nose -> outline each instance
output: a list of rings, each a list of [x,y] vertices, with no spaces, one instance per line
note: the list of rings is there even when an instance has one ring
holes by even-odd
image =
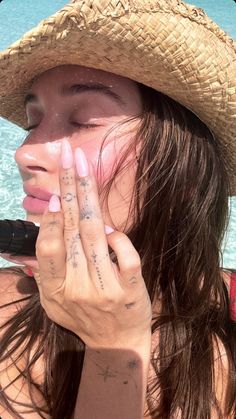
[[[14,158],[18,166],[20,171],[28,173],[32,173],[37,171],[54,172],[58,170],[58,164],[60,155],[61,141],[55,141],[53,142],[48,142],[40,144],[25,144],[20,147],[16,150]]]
[[[28,136],[22,145],[16,150],[14,158],[19,168],[20,172],[26,173],[47,172],[54,172],[58,171],[58,164],[60,156],[61,142],[63,138],[69,138],[60,130],[60,136],[58,131],[52,129],[51,125],[46,125],[50,127],[50,132],[41,128],[35,128],[32,133]]]

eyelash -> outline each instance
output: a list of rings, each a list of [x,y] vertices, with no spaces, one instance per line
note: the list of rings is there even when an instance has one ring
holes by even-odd
[[[100,125],[92,124],[83,124],[75,122],[71,122],[72,125],[82,129],[82,128],[86,129],[99,127],[98,126]],[[29,132],[34,129],[37,128],[37,125],[31,125],[33,126],[29,126],[24,129]]]
[[[92,124],[83,124],[75,122],[70,123],[74,126],[78,127],[79,128],[84,128],[86,129],[98,127],[100,125]]]

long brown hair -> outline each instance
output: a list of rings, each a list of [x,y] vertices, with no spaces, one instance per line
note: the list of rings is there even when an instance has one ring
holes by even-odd
[[[135,186],[130,207],[130,215],[134,221],[127,233],[141,256],[143,273],[151,301],[161,298],[161,312],[153,321],[153,332],[159,331],[160,338],[151,362],[156,373],[156,379],[148,383],[147,400],[153,418],[171,418],[180,411],[183,419],[206,419],[211,417],[212,406],[216,409],[220,417],[236,411],[236,328],[229,315],[229,299],[220,268],[221,244],[228,220],[228,196],[230,192],[226,169],[221,158],[217,140],[207,127],[194,114],[166,96],[147,87],[139,85],[143,101],[143,114],[138,132],[114,171],[114,176],[105,186],[103,192],[104,202],[116,177],[122,169],[129,153],[137,149],[137,168]],[[17,363],[16,353],[27,360],[25,369],[18,373],[26,378],[30,389],[34,386],[41,392],[47,404],[46,410],[53,419],[68,419],[72,417],[78,391],[83,363],[84,345],[79,338],[51,321],[41,307],[38,293],[34,293],[28,300],[23,309],[6,323],[0,349],[0,362],[11,357]],[[228,357],[230,372],[228,379],[225,412],[221,412],[216,400],[214,388],[214,352],[213,343],[217,339],[223,343]],[[43,355],[45,367],[43,384],[39,386],[32,377],[33,364]],[[10,400],[2,390],[0,401],[12,409]],[[32,395],[32,408],[44,417],[44,411],[34,402]]]

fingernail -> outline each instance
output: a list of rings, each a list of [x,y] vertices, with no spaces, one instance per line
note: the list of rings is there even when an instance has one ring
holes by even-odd
[[[79,177],[85,177],[89,175],[89,165],[87,160],[85,154],[81,148],[76,148],[75,153],[75,160],[77,173]]]
[[[104,227],[105,229],[105,233],[107,234],[109,234],[115,231],[114,230],[112,227],[105,225]]]
[[[63,169],[70,169],[73,165],[73,155],[70,143],[66,140],[62,140],[61,145],[61,162]]]
[[[28,276],[33,277],[34,275],[32,270],[30,269],[32,268],[27,267],[25,270]]]
[[[48,208],[50,212],[59,212],[61,210],[61,206],[59,197],[56,195],[52,195],[50,199]]]

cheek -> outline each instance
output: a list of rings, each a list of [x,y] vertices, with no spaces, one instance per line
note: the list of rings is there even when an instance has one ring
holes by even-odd
[[[86,142],[82,145],[82,147],[89,161],[94,165],[95,171],[98,167],[98,179],[99,183],[106,181],[109,179],[119,163],[121,158],[125,155],[130,139],[128,135],[122,135],[122,137],[114,139],[115,138],[107,138],[104,144],[102,141],[98,142],[97,140]],[[123,165],[126,165],[132,161],[136,162],[135,156],[135,152],[131,152],[125,159]]]

